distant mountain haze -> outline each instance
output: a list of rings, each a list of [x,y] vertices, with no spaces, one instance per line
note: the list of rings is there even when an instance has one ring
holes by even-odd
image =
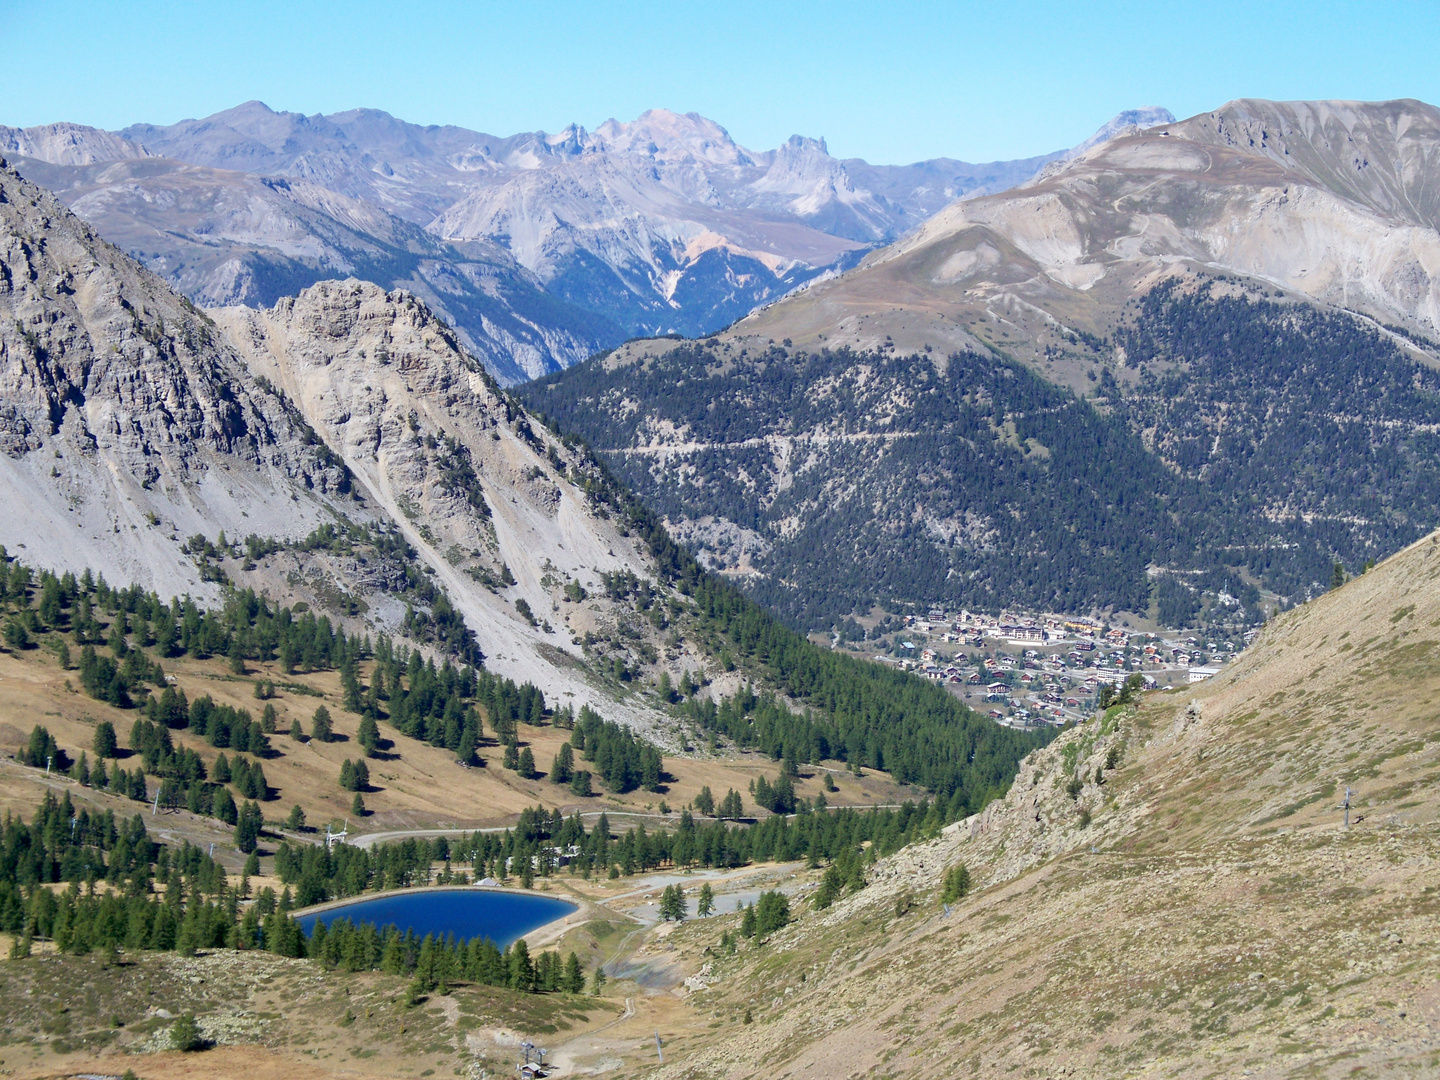
[[[203,305],[268,305],[322,279],[352,275],[414,292],[457,328],[462,340],[503,381],[513,383],[556,370],[633,335],[709,333],[809,282],[846,270],[875,247],[909,231],[954,200],[1009,188],[1074,150],[1014,161],[974,164],[942,158],[899,167],[832,158],[824,141],[796,135],[772,151],[742,148],[721,125],[698,115],[651,109],[632,122],[501,137],[451,126],[419,126],[370,108],[309,117],[250,102],[207,118],[163,126],[136,124],[116,134],[64,123],[28,129],[0,128],[0,147],[22,172],[55,191],[103,233]],[[1165,109],[1122,113],[1084,145],[1133,123],[1169,122]]]

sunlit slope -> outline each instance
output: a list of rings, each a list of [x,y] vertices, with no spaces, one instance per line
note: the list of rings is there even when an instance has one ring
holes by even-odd
[[[714,985],[691,999],[699,1015],[722,1020],[663,1076],[918,1076],[1005,1073],[1088,1076],[1278,1076],[1421,1075],[1440,1068],[1434,1037],[1440,1018],[1435,972],[1440,969],[1440,727],[1431,707],[1440,678],[1440,543],[1432,536],[1323,598],[1276,620],[1242,661],[1211,682],[1149,698],[1071,731],[1027,760],[1006,799],[942,837],[877,863],[865,890],[714,967]],[[938,889],[945,870],[959,860],[968,866],[979,889],[944,912]],[[1338,806],[1348,783],[1354,792],[1350,828]],[[717,937],[717,927],[688,929]]]
[[[1122,134],[1007,191],[953,203],[849,273],[812,286],[737,323],[731,334],[830,346],[954,349],[988,342],[1022,359],[1040,360],[1073,344],[1069,329],[1104,335],[1127,301],[1166,277],[1191,269],[1241,275],[1303,300],[1353,310],[1433,339],[1440,335],[1440,250],[1434,194],[1440,159],[1440,110],[1420,102],[1277,102],[1241,100],[1181,122]]]

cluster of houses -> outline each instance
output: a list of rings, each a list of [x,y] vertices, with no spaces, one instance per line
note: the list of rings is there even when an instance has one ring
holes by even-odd
[[[1218,673],[1234,653],[1234,644],[1135,633],[1077,616],[1004,612],[997,616],[933,609],[924,617],[906,617],[895,657],[876,657],[945,684],[962,697],[990,705],[989,715],[1002,724],[1029,726],[1039,723],[1062,724],[1091,715],[1101,685],[1118,686],[1137,673],[1150,688],[1202,681]]]

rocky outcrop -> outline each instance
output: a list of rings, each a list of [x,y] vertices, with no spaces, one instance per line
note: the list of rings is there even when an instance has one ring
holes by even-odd
[[[0,171],[0,505],[0,544],[35,567],[103,573],[109,581],[218,600],[226,577],[288,603],[302,600],[358,632],[400,634],[410,608],[432,613],[440,595],[461,615],[493,670],[652,731],[659,718],[640,704],[619,705],[590,682],[577,628],[599,629],[618,618],[600,575],[625,570],[653,580],[659,576],[638,540],[593,503],[585,487],[600,480],[595,463],[533,421],[418,297],[360,281],[324,282],[262,311],[242,307],[203,312],[105,241],[48,193],[7,168]],[[571,581],[591,595],[560,606]],[[308,541],[321,524],[344,542]]]
[[[163,537],[226,529],[289,536],[308,527],[332,500],[348,501],[348,478],[337,462],[307,439],[305,423],[281,398],[250,381],[245,366],[208,317],[104,241],[46,192],[7,168],[0,170],[0,449],[0,490],[28,511],[7,517],[0,540],[13,547],[40,540],[52,564],[76,568],[90,565],[158,587],[203,589],[191,565]],[[305,492],[304,507],[248,519],[247,505],[264,506],[272,494]]]

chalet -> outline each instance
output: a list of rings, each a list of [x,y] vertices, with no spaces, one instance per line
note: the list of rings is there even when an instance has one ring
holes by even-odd
[[[1010,625],[1001,627],[1002,635],[1012,643],[1019,644],[1030,642],[1043,642],[1045,638],[1045,632],[1041,627],[1031,626]]]

